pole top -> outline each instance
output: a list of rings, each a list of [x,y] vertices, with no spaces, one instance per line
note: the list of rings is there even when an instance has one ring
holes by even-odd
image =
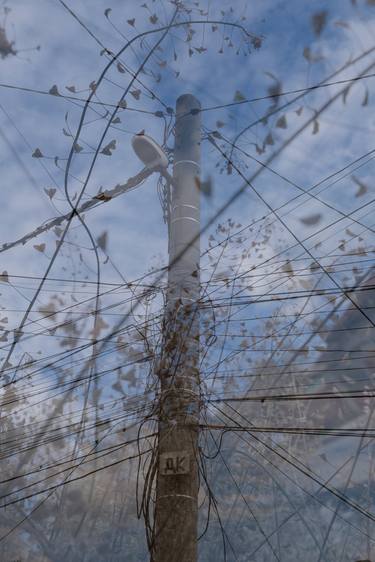
[[[198,99],[192,94],[186,93],[178,97],[176,104],[177,112],[181,112],[188,113],[193,110],[199,110],[201,109],[201,105]]]

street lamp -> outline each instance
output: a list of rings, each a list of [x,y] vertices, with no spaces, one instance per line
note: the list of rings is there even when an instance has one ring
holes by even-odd
[[[141,133],[133,136],[131,143],[134,151],[138,157],[146,167],[147,169],[151,170],[155,169],[157,171],[165,171],[169,164],[168,158],[161,146],[149,136]]]

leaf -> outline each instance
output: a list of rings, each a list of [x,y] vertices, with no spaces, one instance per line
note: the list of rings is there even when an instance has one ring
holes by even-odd
[[[216,126],[219,128],[221,128],[225,126],[225,123],[219,120],[217,121],[216,122]]]
[[[106,202],[111,200],[112,198],[112,196],[110,196],[104,192],[102,193],[100,193],[95,196],[94,195],[94,200],[95,199]]]
[[[149,17],[150,22],[155,25],[157,23],[158,19],[157,15],[155,14],[153,14],[153,15]]]
[[[364,98],[361,104],[363,106],[367,106],[369,101],[369,92],[367,88],[366,89],[366,90]]]
[[[211,133],[214,138],[218,139],[222,139],[222,136],[220,132],[218,131],[212,131]]]
[[[284,264],[281,269],[285,274],[286,272],[289,276],[293,276],[294,275],[294,271],[291,263],[290,260],[287,260],[285,264]]]
[[[125,73],[125,69],[123,65],[119,62],[117,64],[117,70],[121,73]]]
[[[116,140],[113,140],[105,146],[101,151],[102,154],[109,156],[111,156],[113,151],[116,149]]]
[[[141,92],[141,90],[137,89],[130,92],[130,94],[137,100],[141,99],[140,98]]]
[[[56,227],[53,229],[56,236],[59,237],[60,237],[63,231],[60,227]]]
[[[44,188],[44,192],[47,194],[50,199],[51,201],[52,199],[56,193],[56,188]]]
[[[338,20],[334,22],[334,24],[335,26],[340,27],[345,29],[349,29],[351,28],[350,24],[343,20]]]
[[[97,85],[95,81],[92,81],[89,85],[90,90],[93,92],[95,92],[96,91]]]
[[[314,135],[318,133],[319,131],[319,122],[316,120],[314,120],[313,129],[312,134]]]
[[[106,10],[105,8],[104,14],[107,19],[109,15],[112,10],[111,8],[107,8]]]
[[[135,20],[136,22],[135,18],[131,18],[133,19],[128,19],[127,22],[130,26],[134,27],[135,25]]]
[[[104,231],[97,239],[97,241],[98,247],[104,251],[106,251],[107,245],[108,235],[107,231]]]
[[[66,86],[66,89],[72,93],[76,93],[76,89],[74,85],[70,86]]]
[[[310,290],[311,288],[311,282],[310,284],[309,280],[304,279],[300,279],[299,282],[302,287],[306,290]]]
[[[9,283],[9,279],[7,271],[3,271],[0,275],[0,282],[4,282]]]
[[[327,13],[328,13],[325,9],[324,11],[316,12],[316,13],[312,15],[311,21],[314,33],[318,37],[320,36],[327,23]]]
[[[50,319],[48,320],[54,321],[54,318],[51,318],[55,315],[56,311],[55,305],[51,302],[46,305],[39,308],[38,310],[44,317],[48,317]]]
[[[276,123],[276,127],[284,129],[288,128],[287,127],[287,121],[285,115],[283,115],[278,119]]]
[[[212,181],[211,177],[208,177],[208,179],[204,181],[201,181],[199,177],[195,176],[194,180],[197,187],[203,194],[205,196],[209,198],[212,194]]]
[[[234,101],[236,102],[240,102],[245,101],[246,97],[244,96],[240,90],[236,90],[234,97]]]
[[[112,385],[112,389],[118,392],[123,392],[122,386],[120,382],[118,381],[116,382]]]
[[[281,82],[273,73],[266,71],[265,74],[271,78],[275,83],[276,84],[271,85],[267,90],[270,97],[275,98],[274,103],[278,104],[278,98],[280,95],[282,90],[282,86]]]
[[[301,218],[300,221],[303,224],[307,226],[313,226],[317,224],[321,221],[322,216],[320,213],[316,213],[304,218]]]
[[[352,175],[351,178],[353,181],[358,187],[358,189],[355,195],[356,198],[360,197],[367,193],[368,189],[368,186],[358,179],[356,176]]]
[[[43,158],[43,155],[39,148],[36,148],[33,153],[32,156],[34,158]]]
[[[58,91],[57,85],[54,85],[50,88],[49,93],[50,95],[59,96],[60,96],[60,93]]]
[[[37,245],[39,244],[33,245],[33,246],[37,251],[43,253],[45,251],[46,245],[45,243],[40,243],[42,244]]]
[[[75,142],[73,146],[74,152],[78,153],[82,151],[83,149],[83,147],[76,142]]]
[[[350,90],[350,86],[348,86],[348,87],[344,89],[342,96],[343,100],[343,103],[346,104],[346,100]]]
[[[299,116],[302,114],[303,110],[303,106],[302,106],[297,110],[294,112]]]
[[[274,140],[271,132],[269,132],[264,141],[264,144],[267,145],[274,145]]]
[[[117,124],[121,123],[121,119],[118,117],[116,117],[112,119],[112,124]]]
[[[314,55],[311,50],[310,47],[305,47],[303,51],[303,55],[306,60],[311,63],[315,63],[320,61],[324,59],[324,57],[323,56],[318,54]]]
[[[127,104],[126,100],[120,100],[117,105],[118,105],[119,108],[125,109],[127,108]]]

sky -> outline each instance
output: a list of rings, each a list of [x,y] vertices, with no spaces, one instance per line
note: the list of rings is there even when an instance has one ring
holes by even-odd
[[[130,192],[99,205],[85,214],[86,230],[75,217],[60,247],[61,230],[55,229],[7,249],[8,245],[53,219],[69,212],[79,197],[83,204],[101,191],[110,190],[139,173],[143,167],[130,146],[133,135],[143,131],[161,144],[172,159],[174,110],[179,95],[190,92],[199,99],[202,109],[202,181],[211,181],[212,192],[201,195],[202,277],[206,297],[224,298],[227,276],[242,276],[237,298],[264,298],[267,292],[310,291],[313,287],[338,293],[338,284],[349,286],[372,266],[373,238],[374,158],[375,3],[371,0],[253,0],[209,0],[185,3],[176,21],[194,20],[190,39],[185,25],[171,29],[129,87],[131,77],[163,34],[158,29],[169,24],[176,8],[175,2],[130,0],[65,0],[4,0],[0,7],[0,129],[2,201],[0,227],[0,325],[5,333],[0,355],[3,366],[27,307],[32,303],[25,332],[50,327],[41,310],[54,306],[66,306],[86,297],[91,307],[98,273],[93,246],[97,245],[102,290],[132,282],[168,264],[168,230],[163,218],[156,172]],[[8,363],[14,366],[27,354],[47,359],[59,336],[53,332],[46,346],[44,337],[21,340]],[[269,274],[281,254],[285,284],[251,278],[252,273]],[[224,250],[209,248],[229,234],[222,229],[232,220],[231,232],[239,231],[236,243]],[[276,315],[276,305],[268,302],[253,305],[251,317]],[[316,286],[310,272],[315,260],[327,268]],[[314,347],[315,359],[320,352],[317,346],[335,346],[337,339],[321,337]],[[293,315],[302,307],[291,300],[283,304],[283,313]],[[112,56],[134,39],[101,79],[102,73]],[[121,292],[116,292],[101,300],[106,306],[115,305]],[[205,367],[208,374],[221,352],[213,350]],[[126,105],[111,116],[127,88]],[[142,304],[136,322],[148,313],[147,305]],[[40,281],[47,274],[49,279],[34,298]],[[237,314],[237,321],[249,316],[247,307]],[[90,94],[91,100],[80,128],[85,102]],[[161,294],[150,306],[160,310]],[[243,390],[242,381],[228,390]],[[294,275],[298,267],[303,267],[301,276]],[[160,277],[159,284],[164,287],[167,279]],[[102,366],[113,365],[107,357]],[[228,209],[225,204],[237,193]],[[88,337],[87,331],[73,337]]]

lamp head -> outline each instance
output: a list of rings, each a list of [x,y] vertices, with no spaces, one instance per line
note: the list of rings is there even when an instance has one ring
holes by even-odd
[[[159,168],[167,168],[169,163],[168,158],[160,145],[149,136],[141,133],[140,134],[134,135],[131,142],[133,149],[137,156],[148,169]]]

